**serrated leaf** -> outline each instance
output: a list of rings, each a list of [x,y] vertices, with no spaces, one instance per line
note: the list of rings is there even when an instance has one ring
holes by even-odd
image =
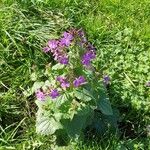
[[[55,133],[55,131],[62,128],[62,126],[58,120],[56,121],[57,120],[53,118],[55,117],[51,117],[47,114],[41,109],[39,109],[37,113],[36,126],[36,132],[43,135],[49,135],[49,134],[51,135]]]

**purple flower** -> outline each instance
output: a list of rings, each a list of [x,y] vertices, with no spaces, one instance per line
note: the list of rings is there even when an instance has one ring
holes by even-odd
[[[49,48],[52,50],[57,48],[58,46],[58,41],[56,40],[49,40],[48,43]]]
[[[64,38],[68,38],[68,39],[72,40],[73,38],[72,34],[68,32],[64,32],[63,34]]]
[[[88,51],[83,55],[82,60],[82,64],[86,66],[89,66],[92,59],[93,59],[97,56],[96,55],[94,51]]]
[[[51,50],[50,49],[49,47],[48,47],[44,47],[43,50],[45,53]]]
[[[43,101],[44,99],[45,101],[45,94],[40,90],[39,89],[36,93],[37,100],[38,99]]]
[[[105,85],[108,85],[110,81],[110,77],[107,75],[106,74],[103,78],[103,81]]]
[[[147,81],[145,85],[148,87],[150,87],[150,81]]]
[[[82,76],[80,76],[74,80],[73,83],[75,87],[79,87],[81,85],[85,84],[86,82],[84,77]]]
[[[59,76],[55,79],[61,83],[65,81],[67,79],[65,77]]]
[[[51,90],[50,94],[49,94],[52,99],[54,99],[58,97],[59,95],[59,93],[57,89],[52,89],[54,90]]]
[[[70,87],[70,83],[66,81],[64,82],[62,82],[61,85],[62,88],[66,88]]]
[[[88,58],[89,57],[91,59],[95,59],[96,55],[94,51],[90,50],[92,51],[88,51],[86,54]]]
[[[86,66],[90,66],[90,64],[91,60],[85,57],[82,59],[82,64]]]
[[[54,57],[54,61],[55,60],[62,64],[67,65],[69,61],[68,57],[63,50],[61,46],[60,48],[58,45],[58,41],[54,40],[50,40],[49,43],[49,47],[52,47],[50,48],[49,48]]]
[[[60,82],[61,84],[62,89],[63,88],[67,88],[70,87],[70,83],[67,81],[65,77],[59,76],[58,76],[56,80]]]
[[[69,60],[67,56],[60,56],[58,59],[59,63],[66,65],[69,63]]]
[[[73,39],[73,37],[71,33],[65,32],[64,31],[63,38],[60,39],[60,45],[63,46],[67,46],[68,47],[71,43]]]

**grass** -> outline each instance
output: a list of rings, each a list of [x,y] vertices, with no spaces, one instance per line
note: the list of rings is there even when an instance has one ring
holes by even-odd
[[[110,149],[115,150],[126,149],[145,150],[150,149],[149,137],[146,136],[147,132],[146,128],[150,123],[150,101],[150,89],[145,87],[145,82],[150,80],[150,50],[149,46],[150,40],[150,30],[149,26],[150,20],[150,2],[147,0],[128,0],[124,1],[116,0],[81,0],[56,0],[38,1],[2,0],[0,3],[0,62],[0,95],[1,99],[0,104],[0,149],[33,149],[47,149],[50,145],[50,139],[41,137],[35,133],[35,117],[36,107],[34,103],[34,96],[29,97],[24,96],[23,92],[31,87],[33,82],[31,77],[32,73],[36,72],[40,75],[45,67],[51,62],[50,56],[42,53],[41,48],[48,39],[58,36],[61,32],[70,27],[82,27],[86,32],[89,39],[97,48],[97,69],[101,70],[105,74],[111,75],[111,84],[109,88],[110,99],[114,107],[118,108],[120,112],[120,129],[123,133],[120,138],[114,135],[109,136],[109,134],[103,136],[100,140],[77,142],[74,149],[87,149],[91,150],[98,149]]]

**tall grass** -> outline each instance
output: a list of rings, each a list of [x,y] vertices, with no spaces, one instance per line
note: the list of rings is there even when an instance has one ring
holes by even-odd
[[[1,63],[0,72],[1,72],[0,77],[0,95],[1,99],[0,104],[0,142],[0,146],[4,146],[10,148],[9,146],[16,141],[23,141],[27,139],[22,135],[27,133],[28,126],[34,126],[34,116],[35,110],[34,101],[34,97],[27,98],[23,93],[25,90],[31,87],[32,83],[31,77],[32,73],[37,72],[42,73],[42,71],[51,61],[51,57],[47,55],[43,54],[42,49],[43,46],[48,39],[55,37],[57,37],[58,32],[70,26],[70,22],[64,18],[63,14],[59,13],[59,12],[54,14],[51,10],[41,9],[34,5],[28,5],[12,1],[3,1],[0,5],[0,65]],[[33,133],[33,132],[28,135]]]

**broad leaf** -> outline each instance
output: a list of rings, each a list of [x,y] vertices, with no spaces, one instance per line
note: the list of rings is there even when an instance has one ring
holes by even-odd
[[[84,88],[83,89],[75,90],[74,93],[75,97],[82,101],[90,101],[93,97],[89,91]]]
[[[99,91],[98,105],[98,109],[101,110],[102,113],[106,115],[113,115],[113,113],[112,109],[111,104],[108,97],[107,96],[106,92],[104,88],[100,88],[102,89]]]
[[[113,109],[113,115],[107,116],[109,115],[105,115],[103,116],[108,124],[109,122],[113,128],[117,129],[118,128],[118,124],[117,123],[119,120],[119,111],[117,109]]]
[[[41,88],[44,84],[44,82],[36,82],[33,84],[32,91],[33,92],[34,92]]]
[[[50,97],[49,96],[45,98],[46,99],[42,101],[40,100],[36,100],[35,103],[37,104],[38,108],[44,109],[43,108],[43,106],[48,106],[48,105],[53,103]]]
[[[102,119],[102,115],[96,112],[95,112],[92,124],[91,125],[91,130],[93,127],[95,131],[96,129],[96,134],[99,134],[100,135],[106,132],[107,126],[106,128],[106,124],[103,118]]]
[[[75,114],[72,120],[65,120],[65,127],[68,134],[68,135],[72,137],[79,136],[83,130],[88,124],[88,123],[87,119],[91,117],[88,116],[91,116],[92,112],[92,110],[88,107],[83,107],[85,108],[81,108],[77,113],[78,114]]]
[[[65,68],[64,67],[64,65],[59,63],[55,65],[52,67],[52,70],[57,70]]]
[[[40,109],[39,109],[37,113],[36,126],[36,132],[39,133],[43,135],[49,135],[49,134],[51,135],[55,133],[55,131],[62,128],[62,126],[58,120],[56,121],[57,120],[53,118],[55,117],[50,117],[49,115],[42,111],[44,110]]]
[[[68,98],[66,94],[63,94],[59,96],[55,101],[55,103],[56,107],[60,107],[62,104],[68,100]]]

